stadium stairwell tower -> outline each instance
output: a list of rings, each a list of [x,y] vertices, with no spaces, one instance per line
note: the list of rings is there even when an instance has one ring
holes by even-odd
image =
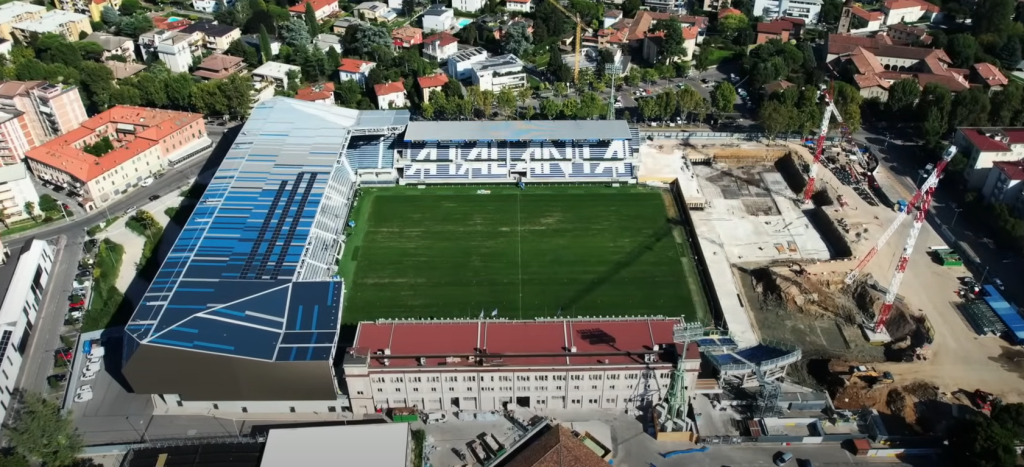
[[[688,400],[685,390],[685,384],[686,370],[684,366],[684,358],[682,354],[676,362],[667,396],[667,402],[662,402],[655,406],[655,414],[659,421],[658,427],[664,432],[681,432],[694,431],[694,422],[687,418],[688,406]],[[674,341],[682,344],[684,356],[689,343],[700,338],[703,334],[703,326],[698,322],[681,325],[675,325],[674,330]]]

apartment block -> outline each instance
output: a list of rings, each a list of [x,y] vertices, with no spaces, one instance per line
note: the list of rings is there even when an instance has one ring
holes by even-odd
[[[358,325],[355,341],[344,361],[345,378],[354,414],[365,414],[396,407],[417,407],[425,411],[448,410],[501,410],[511,405],[536,409],[588,408],[614,410],[642,407],[659,402],[666,396],[674,369],[680,364],[686,373],[686,387],[695,388],[700,366],[700,357],[696,343],[685,348],[673,340],[673,328],[679,320],[637,319],[518,321],[487,321],[467,320],[446,322],[430,321],[363,322]]]
[[[0,166],[20,166],[28,150],[36,145],[28,126],[27,118],[23,112],[12,110],[10,111],[0,111]]]
[[[0,247],[0,253],[7,261],[0,261],[0,293],[2,297],[0,304],[0,389],[0,418],[5,417],[10,406],[13,389],[22,365],[24,353],[38,315],[43,294],[50,283],[55,250],[47,241],[33,239],[21,246],[8,250]]]
[[[97,43],[103,47],[104,51],[100,61],[106,61],[114,57],[122,57],[126,63],[135,63],[135,42],[130,38],[117,36],[110,34],[99,32],[94,32],[84,39],[84,41]]]
[[[28,41],[33,33],[41,35],[51,33],[61,35],[70,42],[75,42],[81,40],[83,33],[87,35],[93,32],[90,20],[90,16],[62,10],[54,10],[46,13],[39,18],[13,24],[12,28],[15,35],[24,42]]]
[[[1024,217],[1024,182],[1024,159],[1015,161],[996,161],[989,172],[981,193],[984,199],[989,202],[996,202],[1006,204],[1020,217]]]
[[[9,81],[0,83],[0,111],[11,114],[18,112],[23,114],[28,130],[25,138],[32,148],[78,127],[88,118],[77,87],[48,83],[44,81]]]
[[[39,197],[26,166],[21,164],[0,167],[0,208],[4,216],[4,220],[8,223],[29,219],[29,213],[25,211],[25,203],[30,202],[38,207]]]
[[[193,53],[192,48],[192,34],[158,29],[142,35],[138,39],[143,61],[147,61],[150,55],[157,54],[158,58],[167,65],[170,70],[175,73],[187,72],[192,64]]]
[[[208,137],[202,114],[197,114],[127,106],[117,106],[86,121],[78,128],[28,152],[26,160],[34,174],[42,180],[72,189],[84,196],[81,203],[88,210],[93,210],[122,196],[145,179],[169,167],[173,167],[210,148],[212,144]],[[85,147],[104,138],[110,139],[115,149],[99,157],[84,152]]]
[[[89,15],[92,21],[101,21],[103,9],[108,6],[116,10],[121,6],[121,0],[54,0],[56,8],[61,10]]]
[[[16,1],[0,5],[0,38],[9,41],[14,38],[12,33],[14,24],[40,19],[46,11],[45,7],[24,2]]]
[[[799,18],[809,22],[817,22],[819,14],[823,4],[823,0],[756,0],[754,5],[753,12],[754,16],[761,16],[765,19],[772,19],[784,16]]]
[[[981,190],[985,188],[990,178],[990,173],[997,162],[1016,162],[1024,159],[1024,128],[1016,127],[961,127],[954,133],[954,143],[968,159],[967,171],[968,187],[973,190]]]
[[[497,92],[505,88],[517,89],[527,86],[528,82],[524,69],[524,62],[514,55],[506,54],[481,61],[472,65],[472,82],[482,90],[489,90]]]

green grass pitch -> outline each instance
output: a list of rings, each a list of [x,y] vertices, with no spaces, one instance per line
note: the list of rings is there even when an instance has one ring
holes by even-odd
[[[384,318],[477,318],[483,310],[487,318],[497,308],[499,318],[513,319],[555,316],[560,308],[563,317],[588,316],[661,315],[703,319],[707,310],[683,232],[669,222],[663,192],[633,188],[533,186],[524,191],[509,187],[487,187],[491,194],[478,194],[479,187],[404,187],[363,189],[351,216],[357,223],[350,233],[340,267],[348,291],[342,319],[347,323]]]

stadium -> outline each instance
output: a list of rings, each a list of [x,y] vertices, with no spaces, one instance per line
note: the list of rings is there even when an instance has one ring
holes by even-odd
[[[126,327],[123,374],[135,392],[158,395],[163,408],[195,401],[250,401],[248,411],[283,412],[273,401],[290,401],[289,410],[314,410],[294,401],[346,400],[338,371],[344,347],[343,326],[378,320],[439,320],[632,319],[644,316],[682,316],[688,321],[707,320],[710,311],[684,228],[674,220],[680,208],[667,191],[636,186],[638,132],[622,121],[411,122],[408,111],[361,111],[276,97],[255,107]]]

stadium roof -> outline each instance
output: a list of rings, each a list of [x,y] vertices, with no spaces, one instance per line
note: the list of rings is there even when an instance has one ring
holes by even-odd
[[[331,258],[339,246],[335,230],[344,222],[335,198],[325,198],[325,191],[340,191],[337,171],[350,170],[338,158],[348,129],[362,125],[374,126],[409,120],[407,111],[365,112],[276,97],[257,106],[230,149],[125,329],[140,343],[270,361],[317,361],[330,360],[340,324],[342,284],[334,280],[334,264],[319,264],[311,257],[329,250]]]
[[[269,431],[260,467],[290,467],[300,465],[310,466],[321,465],[342,465],[388,467],[404,467],[409,465],[410,426],[405,423],[382,423],[376,424],[306,427],[298,428],[277,428]],[[337,463],[341,459],[346,462]],[[380,448],[387,445],[387,449]]]
[[[405,135],[405,142],[419,141],[546,141],[569,140],[631,140],[629,128],[626,122],[621,120],[602,120],[600,121],[520,121],[510,122],[488,121],[432,122],[422,121],[409,123]]]

